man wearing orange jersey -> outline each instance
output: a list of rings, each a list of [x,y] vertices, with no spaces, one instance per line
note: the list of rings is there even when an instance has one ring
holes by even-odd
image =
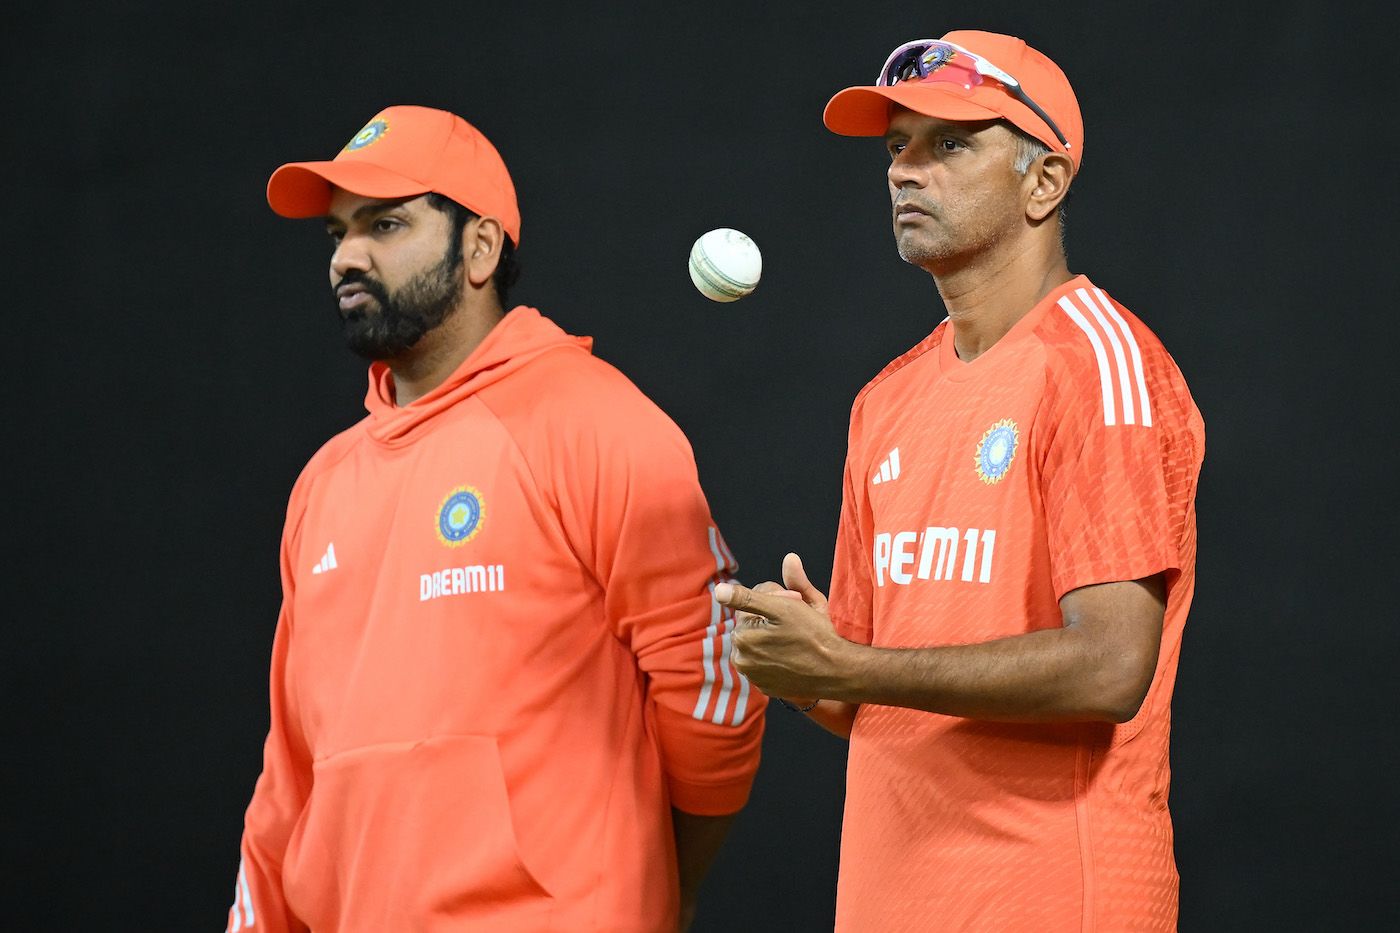
[[[932,275],[949,317],[866,386],[854,402],[830,603],[809,582],[795,554],[783,561],[783,585],[716,587],[719,602],[740,611],[734,658],[753,682],[851,741],[837,904],[837,929],[878,933],[938,930],[1171,930],[1177,919],[1177,879],[1167,801],[1170,702],[1184,623],[1194,588],[1194,497],[1203,451],[1203,424],[1178,368],[1148,327],[1084,276],[1069,273],[1058,212],[1084,155],[1080,108],[1066,77],[1048,58],[1013,37],[964,30],[902,45],[889,57],[875,86],[845,89],[825,109],[825,124],[836,133],[884,137],[895,240],[901,257]]]
[[[732,617],[709,596],[737,568],[709,514],[689,446],[677,427],[619,372],[590,355],[591,340],[569,336],[531,307],[505,309],[521,222],[512,181],[495,147],[465,120],[443,111],[399,105],[377,114],[332,161],[285,164],[269,179],[268,201],[284,217],[323,217],[334,245],[329,274],[348,344],[369,360],[368,417],[328,442],[309,462],[292,492],[282,544],[283,603],[271,660],[271,720],[262,773],[248,809],[229,931],[674,931],[692,916],[697,888],[733,817],[746,801],[759,753],[764,699],[731,666]]]

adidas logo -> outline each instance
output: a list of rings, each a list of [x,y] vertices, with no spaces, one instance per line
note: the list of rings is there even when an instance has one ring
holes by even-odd
[[[899,448],[892,449],[887,458],[880,463],[878,473],[871,478],[872,484],[879,484],[883,482],[890,482],[898,478],[900,474]]]
[[[329,544],[326,552],[312,569],[312,574],[320,574],[334,569],[338,566],[335,555],[334,544]]]

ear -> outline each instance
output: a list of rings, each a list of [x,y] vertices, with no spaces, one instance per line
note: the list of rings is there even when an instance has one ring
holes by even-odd
[[[1041,156],[1028,170],[1023,184],[1026,200],[1026,215],[1031,221],[1039,223],[1051,215],[1067,194],[1074,172],[1073,163],[1065,153],[1052,152]]]
[[[478,289],[489,283],[500,261],[505,234],[499,220],[493,217],[487,216],[470,219],[464,230],[462,241],[462,257],[469,284]]]

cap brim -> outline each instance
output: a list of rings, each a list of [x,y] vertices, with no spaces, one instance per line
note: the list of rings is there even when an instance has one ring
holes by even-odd
[[[332,185],[362,196],[385,199],[408,197],[425,193],[430,189],[422,183],[369,162],[353,161],[294,162],[281,166],[270,177],[267,187],[267,200],[272,209],[279,215],[290,218],[325,217],[329,208]]]
[[[847,88],[835,94],[827,104],[823,115],[824,125],[837,134],[851,136],[880,136],[888,130],[890,104],[895,103],[926,116],[955,121],[972,121],[1004,118],[1004,114],[974,101],[966,96],[933,85],[910,82],[887,87],[860,86]]]

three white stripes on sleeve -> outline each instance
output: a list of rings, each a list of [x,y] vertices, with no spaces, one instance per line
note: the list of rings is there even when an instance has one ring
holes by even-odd
[[[1057,303],[1088,337],[1096,356],[1101,384],[1105,426],[1112,426],[1120,423],[1152,426],[1152,417],[1140,348],[1126,321],[1100,289],[1094,287],[1092,297],[1086,288],[1075,289],[1076,302],[1068,295],[1061,297]],[[1110,347],[1113,355],[1113,366],[1108,357]],[[1131,361],[1132,377],[1128,374]]]
[[[734,669],[731,660],[733,634],[735,623],[734,614],[713,599],[715,584],[728,580],[733,558],[714,526],[710,526],[708,530],[710,548],[716,563],[715,578],[707,585],[711,598],[711,618],[704,635],[702,660],[703,670],[703,682],[692,716],[695,720],[704,721],[717,681],[722,684],[710,721],[717,725],[723,723],[736,687],[738,691],[730,721],[730,725],[739,725],[744,721],[750,689],[749,680]],[[720,646],[719,656],[716,657],[715,644],[718,639]]]

